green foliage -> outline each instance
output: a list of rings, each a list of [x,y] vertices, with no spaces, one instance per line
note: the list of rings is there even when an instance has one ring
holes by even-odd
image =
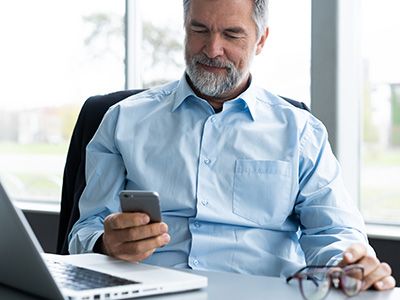
[[[168,76],[169,73],[177,73],[172,71],[183,71],[182,56],[183,58],[182,36],[167,26],[164,27],[156,26],[150,22],[143,22],[143,45],[142,49],[143,53],[143,58],[144,74],[148,73],[152,76],[143,76],[149,78],[144,78],[144,87],[153,87],[171,80]]]
[[[169,65],[171,63],[175,66],[181,67],[179,60],[175,58],[180,52],[182,50],[181,39],[177,39],[173,32],[170,28],[166,27],[159,27],[155,26],[150,22],[143,22],[143,37],[144,47],[151,56],[152,60],[152,65],[164,64],[167,60]]]
[[[393,150],[377,151],[379,150],[374,151],[370,150],[368,151],[364,151],[363,156],[363,161],[364,165],[369,166],[400,166],[400,148],[399,150],[391,149]]]
[[[116,43],[121,45],[121,41],[124,37],[125,24],[124,19],[118,15],[104,12],[104,13],[99,12],[83,17],[84,23],[90,28],[89,33],[85,39],[84,44],[89,50],[90,56],[93,58],[99,58],[110,54],[119,60],[123,59],[118,52],[114,51],[115,47],[111,46]]]
[[[0,142],[0,154],[22,154],[20,155],[27,154],[32,155],[37,154],[42,155],[55,154],[66,155],[68,147],[68,142],[57,144],[40,143],[28,144],[22,144],[7,142]]]
[[[393,84],[391,89],[391,93],[392,97],[391,96],[392,114],[392,119],[391,138],[391,144],[394,146],[400,146],[400,84]]]
[[[372,109],[370,93],[370,88],[366,83],[365,85],[366,87],[364,91],[363,104],[363,138],[364,142],[373,144],[378,142],[379,138],[378,130],[375,127],[372,121]]]
[[[370,221],[382,222],[399,223],[400,208],[399,201],[399,191],[398,187],[394,186],[390,187],[381,187],[381,188],[366,186],[361,186],[361,200],[362,198],[361,206],[361,210],[364,216],[364,218]]]
[[[398,85],[392,85],[391,90],[391,97],[392,113],[392,117],[393,125],[396,126],[400,126],[400,84],[396,84]]]

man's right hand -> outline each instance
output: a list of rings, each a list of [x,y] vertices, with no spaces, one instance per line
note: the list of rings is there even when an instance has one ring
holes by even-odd
[[[133,262],[141,261],[149,257],[156,249],[165,245],[170,241],[170,237],[168,233],[168,227],[166,223],[153,223],[149,224],[150,220],[148,215],[141,213],[115,213],[106,217],[104,221],[104,233],[102,237],[102,249],[105,254],[121,259]]]

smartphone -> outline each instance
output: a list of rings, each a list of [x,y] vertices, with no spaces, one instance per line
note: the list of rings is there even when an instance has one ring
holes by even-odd
[[[121,208],[123,212],[139,212],[146,213],[150,218],[150,223],[159,222],[162,220],[160,207],[159,196],[157,192],[150,191],[136,190],[122,190],[119,194]]]

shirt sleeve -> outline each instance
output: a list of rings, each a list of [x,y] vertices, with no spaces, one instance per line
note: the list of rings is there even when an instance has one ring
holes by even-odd
[[[342,252],[352,244],[357,242],[368,245],[364,222],[360,213],[347,191],[342,178],[340,166],[333,153],[329,144],[326,130],[322,123],[311,116],[302,133],[301,139],[299,165],[299,191],[296,201],[295,212],[299,219],[301,228],[300,243],[305,255],[307,265],[317,265],[336,264],[341,260]],[[369,253],[375,253],[371,247],[367,245]]]
[[[119,191],[122,190],[125,184],[125,167],[117,146],[115,142],[115,133],[118,121],[119,111],[119,106],[114,106],[108,110],[92,140],[91,140],[86,149],[86,186],[79,201],[80,218],[73,227],[69,235],[69,252],[72,254],[93,252],[93,248],[96,241],[103,232],[103,220],[110,214],[120,210],[118,195]]]

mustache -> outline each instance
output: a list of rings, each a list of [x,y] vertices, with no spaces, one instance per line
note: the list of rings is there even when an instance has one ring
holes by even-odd
[[[200,54],[193,56],[192,61],[194,63],[198,63],[203,64],[207,66],[214,67],[225,68],[229,71],[233,69],[234,68],[234,64],[232,62],[223,60],[224,59],[218,58],[208,58],[207,56]]]

